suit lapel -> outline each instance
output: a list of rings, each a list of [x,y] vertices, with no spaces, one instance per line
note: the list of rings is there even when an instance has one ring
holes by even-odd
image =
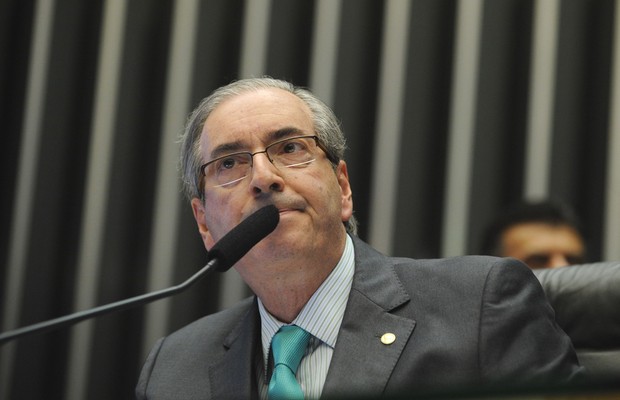
[[[258,398],[255,372],[256,354],[259,336],[260,319],[255,299],[247,313],[226,338],[223,345],[227,350],[221,360],[210,368],[209,375],[213,399],[254,399]]]
[[[326,380],[322,396],[328,398],[362,395],[366,397],[375,397],[382,394],[396,364],[415,326],[415,321],[390,314],[391,310],[409,301],[410,297],[403,289],[389,259],[374,250],[358,239],[354,238],[356,256],[354,281]],[[384,334],[393,334],[395,339],[392,343],[389,337]]]

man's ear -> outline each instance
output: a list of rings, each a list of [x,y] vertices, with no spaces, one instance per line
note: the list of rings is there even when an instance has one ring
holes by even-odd
[[[353,213],[353,208],[352,191],[349,180],[346,162],[342,159],[337,166],[336,173],[339,185],[341,189],[341,219],[343,222],[348,221],[352,217]]]
[[[214,244],[214,241],[212,237],[209,229],[206,222],[206,215],[205,211],[204,204],[199,198],[192,198],[191,204],[195,220],[204,245],[207,250],[211,248]]]

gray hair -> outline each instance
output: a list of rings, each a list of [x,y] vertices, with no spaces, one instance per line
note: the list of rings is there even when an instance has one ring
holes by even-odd
[[[346,147],[346,141],[338,120],[332,110],[312,93],[306,89],[295,86],[288,82],[267,77],[238,80],[217,89],[210,95],[201,101],[190,115],[181,138],[180,170],[185,194],[189,199],[196,198],[204,199],[204,192],[200,185],[200,168],[202,161],[200,150],[200,136],[207,118],[221,103],[230,98],[248,92],[271,88],[281,89],[293,94],[303,101],[311,111],[315,132],[327,152],[327,157],[335,168],[343,157]],[[349,221],[344,222],[347,232],[357,235],[357,221],[353,215]]]

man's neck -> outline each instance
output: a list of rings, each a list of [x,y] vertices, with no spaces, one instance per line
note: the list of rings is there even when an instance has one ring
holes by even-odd
[[[297,279],[293,282],[289,281],[280,285],[274,285],[264,286],[255,292],[260,299],[267,310],[275,317],[282,322],[287,323],[292,322],[332,270],[328,270],[323,276],[315,274],[306,274],[298,275],[299,279]]]
[[[265,276],[262,282],[254,287],[250,285],[254,292],[261,300],[266,309],[279,320],[286,323],[292,322],[316,291],[332,272],[340,260],[344,251],[346,236],[344,236],[342,243],[332,255],[323,254],[294,261],[290,261],[290,263],[271,276]]]

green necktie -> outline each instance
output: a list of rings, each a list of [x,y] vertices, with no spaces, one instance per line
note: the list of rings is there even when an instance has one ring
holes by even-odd
[[[311,335],[300,327],[293,325],[281,326],[279,331],[273,336],[271,346],[274,359],[274,367],[271,379],[269,383],[268,396],[269,400],[281,400],[303,399],[304,395],[300,385],[296,379],[295,375],[300,362],[305,352],[306,347]]]

